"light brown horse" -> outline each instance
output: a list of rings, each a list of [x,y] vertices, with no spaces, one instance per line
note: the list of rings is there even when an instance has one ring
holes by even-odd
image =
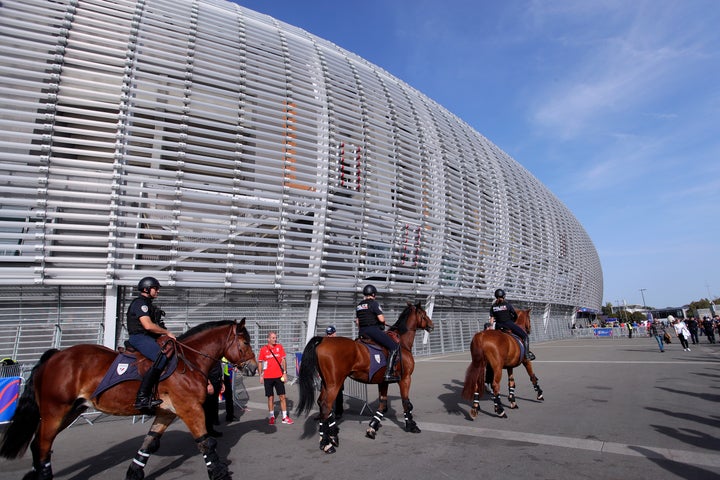
[[[367,437],[373,439],[388,408],[388,383],[384,381],[386,366],[379,369],[370,376],[371,361],[368,347],[359,340],[343,337],[326,337],[316,336],[309,341],[304,350],[299,373],[299,401],[296,411],[298,415],[302,412],[308,413],[313,406],[315,394],[315,379],[319,373],[321,381],[321,391],[317,402],[320,408],[320,448],[326,453],[334,453],[338,444],[338,429],[332,409],[336,397],[347,376],[357,381],[368,384],[378,384],[379,404],[366,432]],[[417,329],[422,329],[429,332],[433,330],[433,323],[421,305],[409,302],[390,332],[397,332],[402,350],[400,363],[400,381],[398,382],[404,413],[406,432],[420,433],[412,414],[413,406],[409,399],[411,379],[415,364],[412,351]]]
[[[133,406],[140,381],[124,381],[93,398],[91,397],[119,353],[99,345],[81,344],[62,350],[53,349],[46,352],[34,368],[19,401],[15,413],[0,442],[0,457],[16,458],[22,455],[30,444],[33,460],[33,470],[24,476],[24,480],[49,480],[53,478],[51,463],[52,445],[58,433],[67,427],[90,406],[106,414],[128,416],[141,414]],[[202,405],[206,397],[207,375],[212,366],[224,356],[233,364],[238,365],[255,358],[244,319],[238,323],[234,321],[209,322],[196,326],[177,338],[176,345],[178,365],[174,373],[158,384],[158,395],[163,403],[155,410],[156,417],[138,452],[127,471],[126,480],[139,480],[144,478],[144,467],[149,456],[159,448],[160,437],[176,417],[180,417],[187,426],[204,457],[210,480],[225,480],[231,478],[226,465],[218,457],[215,439],[207,435]],[[138,354],[138,371],[143,372],[152,366],[152,361]]]
[[[470,345],[471,362],[466,371],[466,376],[462,396],[465,400],[473,400],[470,416],[473,420],[477,416],[479,409],[479,400],[484,390],[483,382],[485,378],[487,368],[491,368],[493,373],[492,390],[495,414],[503,418],[507,417],[499,396],[499,388],[503,369],[507,370],[509,391],[508,398],[511,409],[517,408],[515,393],[515,381],[512,369],[522,364],[526,369],[537,395],[538,400],[544,400],[543,392],[534,373],[531,361],[525,358],[525,353],[521,348],[521,342],[514,336],[499,330],[485,330],[474,335]],[[516,310],[518,316],[515,322],[529,334],[531,329],[530,314],[531,309],[521,310]]]

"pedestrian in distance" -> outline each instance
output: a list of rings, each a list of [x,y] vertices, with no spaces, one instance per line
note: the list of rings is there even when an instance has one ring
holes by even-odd
[[[709,343],[713,344],[716,343],[715,338],[714,328],[713,321],[709,318],[706,315],[703,319],[702,326]]]
[[[664,352],[664,342],[665,328],[663,324],[656,319],[650,324],[650,334],[654,337],[658,344],[659,350],[660,352]]]
[[[698,331],[699,327],[698,323],[695,317],[692,317],[685,322],[689,331],[691,340],[693,345],[695,345],[699,343]]]
[[[690,351],[688,340],[690,336],[690,333],[684,321],[680,319],[675,319],[671,314],[668,319],[673,327],[684,351]]]
[[[261,348],[258,357],[258,371],[260,380],[263,384],[268,404],[268,425],[275,425],[274,400],[274,392],[276,392],[280,400],[282,419],[283,424],[293,425],[294,421],[287,415],[287,406],[285,384],[287,368],[286,361],[286,354],[283,347],[277,340],[277,333],[273,331],[268,333],[267,344]]]

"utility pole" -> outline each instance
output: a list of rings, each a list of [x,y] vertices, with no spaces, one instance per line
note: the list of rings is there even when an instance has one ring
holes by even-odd
[[[646,289],[645,288],[641,288],[640,291],[642,296],[643,304],[644,308],[647,308],[644,295],[644,291],[646,291]]]

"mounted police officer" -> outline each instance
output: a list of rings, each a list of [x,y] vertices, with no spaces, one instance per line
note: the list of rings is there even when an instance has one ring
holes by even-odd
[[[518,336],[523,342],[526,351],[525,358],[531,361],[535,359],[535,355],[529,349],[529,338],[527,332],[521,327],[514,322],[518,317],[513,307],[505,298],[506,295],[503,289],[497,288],[494,293],[495,299],[491,306],[490,313],[490,318],[495,320],[495,329],[506,329],[510,330]]]
[[[369,338],[387,349],[389,353],[384,381],[389,382],[398,382],[400,377],[395,374],[395,368],[398,358],[400,347],[388,334],[384,332],[385,324],[385,318],[380,304],[376,301],[377,289],[372,285],[366,285],[363,290],[364,299],[356,306],[356,322],[359,328],[359,334]]]
[[[167,358],[162,352],[156,340],[163,334],[175,339],[175,335],[166,329],[162,318],[165,312],[153,305],[153,301],[158,295],[160,288],[160,283],[156,278],[147,276],[141,279],[138,284],[139,296],[133,300],[128,308],[126,320],[129,336],[128,342],[148,359],[154,360],[154,364],[145,374],[141,382],[136,398],[134,407],[145,413],[151,413],[154,408],[162,403],[162,399],[152,399],[152,392],[160,377],[167,363]]]

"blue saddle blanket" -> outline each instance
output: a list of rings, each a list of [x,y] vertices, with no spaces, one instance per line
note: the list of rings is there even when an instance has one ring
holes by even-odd
[[[137,359],[134,354],[122,352],[118,354],[113,363],[96,389],[91,398],[95,398],[105,391],[114,386],[125,381],[136,380],[142,380],[142,375],[138,372],[137,365]],[[166,368],[161,375],[160,381],[164,380],[174,372],[177,366],[178,360],[177,355],[173,355],[169,360]]]
[[[369,375],[369,379],[373,378],[373,377],[378,370],[387,365],[387,356],[384,352],[384,349],[374,344],[362,342],[368,349],[370,355]]]

